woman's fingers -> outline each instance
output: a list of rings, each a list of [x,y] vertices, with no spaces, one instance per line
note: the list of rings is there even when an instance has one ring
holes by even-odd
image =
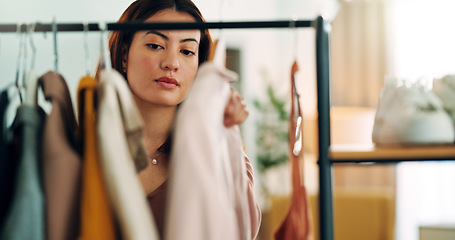
[[[241,96],[235,89],[231,88],[231,95],[227,105],[225,109],[224,120],[224,125],[227,127],[231,127],[235,125],[243,123],[245,121],[249,114],[249,112],[245,102]]]

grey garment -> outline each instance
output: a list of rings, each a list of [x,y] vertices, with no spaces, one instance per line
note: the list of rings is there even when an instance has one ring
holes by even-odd
[[[77,125],[70,94],[65,79],[59,74],[50,70],[40,78],[38,83],[43,89],[45,98],[52,103],[52,110],[46,118],[43,127],[43,159],[44,187],[46,199],[46,240],[55,240],[76,239],[79,231],[79,209],[81,170],[81,158],[76,138]]]
[[[45,239],[44,204],[44,198],[42,188],[40,166],[40,155],[42,128],[44,113],[42,109],[26,105],[21,105],[17,110],[16,117],[13,123],[12,128],[15,139],[19,144],[19,149],[18,168],[15,177],[14,193],[12,197],[12,202],[4,222],[0,229],[0,239],[15,240],[38,240]]]

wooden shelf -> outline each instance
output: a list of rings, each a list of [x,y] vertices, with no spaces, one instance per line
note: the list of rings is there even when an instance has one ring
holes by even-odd
[[[427,161],[450,160],[455,160],[455,144],[441,145],[424,145],[402,146],[376,146],[373,144],[367,144],[363,145],[331,145],[329,152],[330,158],[333,163],[342,162],[356,162],[360,163],[365,162],[391,162],[414,161]]]

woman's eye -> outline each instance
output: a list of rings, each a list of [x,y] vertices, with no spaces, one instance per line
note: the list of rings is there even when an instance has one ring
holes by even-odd
[[[181,50],[181,52],[185,55],[190,56],[195,55],[195,53],[191,51],[187,50]]]
[[[159,49],[163,49],[163,47],[157,44],[146,44],[146,46],[150,48],[155,50]]]

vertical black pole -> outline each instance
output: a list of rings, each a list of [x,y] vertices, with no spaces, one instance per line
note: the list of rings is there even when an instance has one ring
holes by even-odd
[[[330,79],[329,42],[329,23],[321,16],[316,19],[316,54],[317,76],[317,98],[318,116],[319,162],[319,194],[320,240],[333,240],[334,236],[333,225],[333,212],[332,189],[332,180],[331,161],[329,157],[330,135]]]

